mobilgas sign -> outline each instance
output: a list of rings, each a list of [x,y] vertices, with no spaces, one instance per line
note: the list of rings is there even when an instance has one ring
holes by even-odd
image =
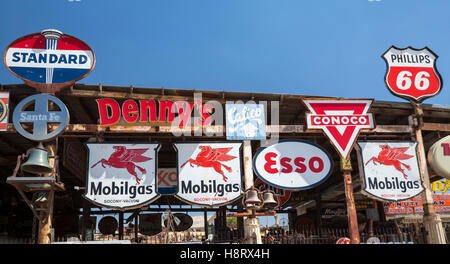
[[[332,171],[333,165],[330,156],[321,147],[305,141],[297,140],[284,140],[277,143],[271,144],[259,150],[254,157],[253,166],[255,172],[259,178],[268,184],[281,189],[294,190],[300,190],[312,188],[320,184],[326,180]]]
[[[121,209],[141,207],[155,200],[160,196],[156,191],[156,177],[157,155],[159,144],[134,144],[112,143],[87,143],[88,153],[88,157],[87,180],[85,198],[100,206],[113,209]]]
[[[215,143],[205,142],[203,143],[175,143],[174,145],[177,151],[178,158],[178,163],[177,167],[178,173],[178,191],[176,197],[191,204],[210,207],[220,205],[231,203],[241,195],[241,188],[242,184],[241,173],[241,147],[242,143],[231,142],[223,143]]]
[[[408,100],[412,100],[418,102],[422,101],[427,98],[437,95],[440,91],[442,86],[442,79],[436,67],[436,60],[438,56],[426,47],[420,50],[410,47],[402,49],[392,46],[382,56],[386,63],[387,69],[385,76],[385,83],[390,92],[396,96],[401,97]]]
[[[13,123],[17,132],[28,139],[36,141],[47,141],[52,139],[64,132],[65,129],[69,123],[69,113],[65,104],[56,97],[46,94],[37,94],[24,98],[15,108],[13,114]],[[21,124],[33,124],[32,128],[32,132],[28,132]],[[50,110],[49,105],[50,101],[60,109],[58,110]],[[57,127],[51,131],[48,126],[50,124],[57,124]],[[34,105],[34,110],[28,110],[31,105]]]
[[[376,198],[385,201],[396,201],[410,199],[419,194],[424,190],[422,183],[418,162],[416,148],[417,142],[357,142],[358,157],[360,173],[363,183],[362,192],[366,194],[372,198]]]
[[[95,63],[95,57],[93,52],[89,46],[82,41],[74,37],[64,34],[57,30],[49,29],[41,32],[24,36],[12,42],[5,51],[4,56],[4,61],[7,68],[16,76],[21,79],[28,85],[35,88],[41,92],[56,92],[72,85],[77,81],[85,77],[93,70]]]

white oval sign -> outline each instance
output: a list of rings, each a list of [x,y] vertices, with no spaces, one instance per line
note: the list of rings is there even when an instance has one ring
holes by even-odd
[[[428,155],[428,161],[432,169],[440,176],[450,179],[450,135],[441,139],[432,145],[429,150]]]
[[[281,189],[294,190],[302,190],[314,187],[325,181],[331,173],[333,166],[332,161],[328,153],[320,147],[309,142],[298,140],[284,140],[277,143],[269,145],[261,149],[257,152],[253,161],[253,168],[258,177],[268,184]]]

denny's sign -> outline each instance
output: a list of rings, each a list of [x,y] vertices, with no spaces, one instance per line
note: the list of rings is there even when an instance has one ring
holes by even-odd
[[[132,124],[141,124],[156,125],[168,123],[170,124],[174,123],[182,127],[188,125],[192,114],[194,118],[195,125],[200,125],[202,126],[211,124],[212,107],[197,100],[195,102],[160,100],[134,100],[130,99],[126,100],[122,103],[120,103],[114,99],[106,98],[96,100],[98,108],[100,124],[103,127],[113,126],[119,123]]]

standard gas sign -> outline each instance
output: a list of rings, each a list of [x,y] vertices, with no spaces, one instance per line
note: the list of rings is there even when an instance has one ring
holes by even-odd
[[[376,198],[387,201],[396,201],[410,199],[419,194],[424,190],[421,178],[416,151],[417,142],[357,142],[358,156],[361,176],[363,181],[363,187],[362,192]]]
[[[205,142],[203,143],[178,143],[174,144],[177,151],[178,159],[178,163],[177,167],[178,173],[178,193],[175,195],[180,199],[189,203],[201,206],[214,206],[231,203],[241,195],[241,190],[242,182],[241,177],[242,173],[241,164],[241,143],[228,142],[224,143],[213,143]]]
[[[48,29],[41,32],[24,36],[12,42],[5,51],[4,56],[4,61],[8,69],[16,76],[21,79],[28,85],[36,89],[41,92],[56,92],[72,85],[77,81],[85,77],[93,70],[95,63],[95,57],[93,52],[87,44],[80,40],[72,36],[64,34],[58,30]]]
[[[442,85],[442,80],[440,75],[436,68],[436,59],[439,57],[427,47],[420,49],[421,50],[410,47],[402,49],[392,46],[382,56],[387,65],[387,71],[385,77],[385,83],[390,92],[399,97],[419,102],[429,97],[435,96],[440,92]]]
[[[159,144],[134,144],[112,143],[87,143],[88,153],[88,163],[86,191],[85,198],[102,207],[123,209],[141,207],[157,199],[159,195],[156,191],[156,160]]]
[[[268,184],[281,189],[292,190],[300,190],[312,188],[320,184],[326,180],[330,174],[333,166],[332,161],[328,153],[319,146],[313,144],[305,141],[297,140],[286,140],[273,144],[260,149],[256,154],[253,163],[254,170],[260,179]]]

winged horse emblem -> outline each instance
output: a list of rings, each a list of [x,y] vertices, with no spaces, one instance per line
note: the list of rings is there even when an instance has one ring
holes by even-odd
[[[192,168],[194,164],[203,167],[212,167],[215,171],[223,176],[223,180],[226,182],[228,178],[227,178],[222,170],[222,167],[226,169],[229,173],[233,170],[229,167],[221,163],[235,159],[237,157],[226,154],[232,149],[232,147],[228,148],[213,148],[210,146],[198,146],[201,150],[195,159],[189,159],[180,167],[183,168],[188,162]]]
[[[415,157],[411,155],[405,154],[409,147],[392,148],[387,145],[380,145],[381,150],[377,157],[372,157],[365,165],[372,161],[374,165],[379,165],[375,162],[377,162],[383,165],[390,166],[394,166],[396,170],[402,173],[405,179],[407,179],[407,175],[406,175],[402,166],[403,165],[406,169],[411,170],[410,166],[400,161],[405,160]]]
[[[126,168],[129,173],[135,177],[137,184],[140,184],[140,180],[135,170],[137,167],[143,175],[147,171],[143,168],[133,163],[139,163],[143,162],[153,159],[148,157],[142,156],[148,149],[128,149],[124,146],[112,146],[115,150],[108,159],[109,160],[102,159],[90,167],[93,168],[101,162],[102,167],[106,169],[105,165],[109,165],[110,167],[119,168]]]

